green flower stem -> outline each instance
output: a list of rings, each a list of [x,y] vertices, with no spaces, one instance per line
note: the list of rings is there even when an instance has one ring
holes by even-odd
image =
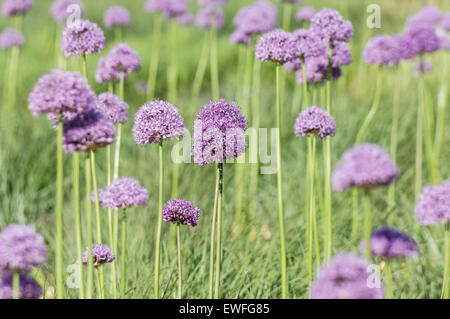
[[[433,140],[432,131],[434,124],[433,117],[434,119],[433,109],[428,100],[425,93],[426,89],[424,81],[423,77],[418,81],[423,81],[423,82],[420,86],[422,96],[422,100],[424,104],[424,117],[425,115],[424,124],[424,138],[428,169],[432,185],[438,183],[438,173],[437,162],[435,156]]]
[[[90,160],[88,155],[86,155],[85,162],[85,178],[86,200],[86,211],[87,237],[88,254],[87,267],[87,281],[86,298],[90,300],[93,296],[93,282],[94,278],[93,257],[92,253],[93,237],[93,219],[92,215],[91,192],[91,175]]]
[[[198,100],[200,90],[203,83],[204,77],[208,63],[209,47],[209,34],[205,33],[201,52],[199,62],[198,62],[192,87],[191,105],[196,107]]]
[[[442,77],[441,82],[441,86],[438,95],[437,121],[436,126],[435,149],[435,154],[434,156],[437,162],[439,162],[439,158],[441,154],[443,142],[445,139],[446,125],[447,101],[448,89],[447,87],[448,83],[447,79],[448,69],[448,57],[445,51],[441,53],[445,56],[442,57],[443,63],[443,68],[441,74]]]
[[[397,155],[398,133],[399,119],[400,97],[400,92],[402,87],[401,82],[402,84],[402,74],[397,70],[398,74],[396,83],[397,87],[394,91],[394,97],[392,115],[392,127],[391,132],[390,151],[392,159],[395,163],[397,160]],[[396,183],[391,183],[393,184],[389,187],[388,196],[388,202],[390,207],[393,207],[395,205],[395,201]]]
[[[163,20],[162,14],[156,14],[154,17],[153,26],[152,43],[151,50],[152,54],[149,68],[149,72],[147,84],[147,97],[146,95],[147,102],[153,100],[155,96],[156,83],[158,70],[160,50],[160,44],[162,24],[162,18]]]
[[[159,201],[158,218],[158,222],[156,238],[155,255],[155,261],[154,284],[154,293],[155,299],[160,299],[159,283],[160,261],[160,248],[163,218],[162,214],[163,206],[163,199],[164,177],[164,173],[163,150],[163,146],[161,141],[159,144],[159,164],[160,168],[159,183]]]
[[[222,217],[223,195],[223,163],[217,163],[218,174],[219,176],[218,190],[217,213],[217,227],[216,250],[216,260],[215,281],[214,298],[217,299],[220,297],[220,277],[222,253],[221,247],[222,235]]]
[[[11,129],[14,129],[14,119],[16,99],[17,83],[18,63],[20,51],[19,47],[14,47],[10,49],[11,54],[9,62],[9,72],[7,85],[8,89],[7,102],[7,115],[9,125]]]
[[[56,255],[55,259],[56,263],[56,296],[59,300],[64,298],[63,264],[63,151],[62,146],[63,126],[62,117],[60,113],[58,118],[57,141],[57,159],[56,198]]]
[[[104,299],[104,293],[103,286],[101,280],[101,272],[102,266],[96,266],[95,269],[97,285],[97,291],[99,300],[100,299]]]
[[[122,42],[122,27],[118,26],[114,28],[114,35],[116,43],[118,43]]]
[[[218,168],[217,166],[216,173],[216,179],[215,192],[213,212],[212,219],[211,229],[210,250],[210,266],[209,271],[210,269],[209,284],[209,299],[213,299],[214,281],[214,259],[215,255],[214,251],[215,247],[214,245],[216,225],[217,213],[217,208],[219,192],[219,187],[220,173]]]
[[[12,286],[12,295],[13,299],[19,299],[20,280],[20,276],[19,271],[15,270],[13,271]]]
[[[180,228],[180,224],[178,223],[176,227],[177,227],[177,250],[178,270],[178,299],[182,299],[182,272],[181,253],[181,241]]]
[[[359,194],[358,187],[357,189],[356,187],[352,189],[352,222],[351,241],[352,245],[356,245],[353,247],[357,248],[359,236]]]
[[[217,28],[212,27],[210,31],[210,63],[211,83],[212,97],[214,101],[218,101],[220,97],[219,77],[218,66],[218,53]]]
[[[79,184],[80,174],[80,156],[79,152],[75,152],[72,157],[73,163],[73,195],[75,218],[76,237],[77,247],[77,257],[79,264],[80,283],[79,296],[80,300],[85,298],[85,296],[84,266],[82,262],[83,245],[82,244],[82,232],[80,206],[80,188]]]
[[[450,223],[445,224],[445,237],[444,268],[443,293],[443,298],[446,299],[450,299]]]
[[[313,174],[313,168],[314,164],[312,163],[313,159],[313,145],[312,137],[308,137],[308,142],[307,177],[307,189],[306,194],[308,201],[306,214],[307,216],[306,220],[307,228],[307,243],[308,251],[307,255],[308,267],[308,282],[311,283],[313,279],[313,223],[313,212],[315,208],[314,193],[314,179],[312,178]]]
[[[424,85],[422,77],[420,77],[419,82],[419,102],[417,114],[416,133],[416,145],[415,168],[415,199],[417,200],[420,194],[422,187],[422,169],[423,149],[424,117],[425,109],[424,111],[423,90],[423,85]]]
[[[306,72],[305,61],[306,60],[302,59],[302,65],[303,83],[303,90],[304,100],[303,109],[305,109],[310,106],[309,103],[308,87],[307,78]]]
[[[364,233],[365,251],[365,255],[368,260],[372,259],[371,258],[371,238],[372,226],[371,207],[369,191],[365,190],[364,189],[363,195],[364,217]]]
[[[282,26],[283,24],[283,29],[288,32],[290,31],[291,19],[293,7],[294,6],[290,3],[284,3],[283,6],[283,19]]]
[[[121,218],[122,227],[122,231],[121,236],[122,234],[121,259],[121,283],[120,287],[121,293],[121,298],[123,299],[125,298],[126,288],[126,262],[127,254],[126,256],[127,249],[126,251],[127,245],[127,219],[126,212],[127,211],[123,210]]]
[[[122,124],[118,122],[117,127],[117,133],[115,146],[114,167],[113,175],[113,179],[117,179],[119,177],[120,157],[121,138],[122,132]],[[121,73],[119,85],[119,97],[123,102],[124,100],[124,74],[122,71]]]
[[[391,265],[389,260],[385,260],[385,268],[386,276],[385,274],[386,286],[386,299],[393,299],[393,283],[392,270]]]
[[[108,224],[109,240],[111,249],[115,252],[117,252],[116,247],[113,218],[113,213],[111,208],[108,208]],[[112,260],[112,265],[111,278],[112,284],[113,298],[116,299],[118,298],[117,289],[117,277],[116,264],[116,260]],[[111,174],[112,176],[111,167],[111,145],[106,146],[107,162],[107,185],[111,184]]]

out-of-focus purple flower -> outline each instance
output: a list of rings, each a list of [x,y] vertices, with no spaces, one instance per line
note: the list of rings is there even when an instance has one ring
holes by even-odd
[[[5,270],[27,272],[33,270],[31,269],[42,264],[47,260],[47,247],[42,236],[35,231],[34,227],[25,225],[12,224],[5,227],[0,234],[0,270],[5,271]]]
[[[18,14],[25,14],[33,5],[33,0],[5,0],[3,1],[2,12],[3,16],[8,17]]]
[[[249,44],[251,40],[251,36],[243,30],[237,29],[231,34],[230,38],[230,42],[234,44],[242,44],[247,45]]]
[[[326,56],[328,55],[328,43],[314,33],[310,30],[304,29],[298,29],[291,33],[291,38],[292,46],[296,52],[294,54],[296,58],[300,58],[302,59],[311,57]]]
[[[250,38],[253,34],[258,34],[270,31],[275,29],[277,20],[277,11],[274,5],[270,2],[266,0],[260,0],[249,6],[241,8],[235,16],[233,20],[233,25],[237,28],[235,32],[237,34],[241,34],[243,38],[244,35]]]
[[[25,274],[19,274],[19,284],[18,299],[40,299],[42,295],[42,288],[34,279],[29,276]],[[8,272],[0,278],[0,299],[13,299],[13,276],[12,272]]]
[[[201,9],[197,14],[196,19],[196,25],[201,28],[207,29],[210,28],[221,29],[224,25],[224,14],[222,8],[220,7],[210,5]]]
[[[424,187],[418,201],[415,206],[415,214],[419,224],[426,226],[433,226],[442,223],[446,223],[450,222],[450,179],[438,185],[428,185]]]
[[[28,99],[29,103],[29,108],[35,116],[44,113],[53,113],[57,114],[67,112],[71,112],[77,114],[81,113],[95,106],[96,98],[94,93],[83,76],[76,72],[57,70],[52,71],[52,72],[41,77],[29,95]]]
[[[284,66],[284,67],[287,71],[292,72],[297,71],[302,69],[302,66],[303,64],[299,57],[298,59],[294,59],[285,63]]]
[[[143,145],[162,142],[168,140],[175,140],[183,137],[185,128],[184,121],[177,108],[174,107],[171,103],[159,100],[155,100],[142,106],[135,116],[134,122],[133,133],[135,141],[138,144]]]
[[[413,58],[417,55],[417,48],[415,47],[415,43],[412,38],[405,34],[397,34],[393,36],[393,38],[397,43],[399,50],[400,59],[405,60],[409,60]]]
[[[334,136],[336,131],[336,125],[333,117],[329,115],[327,111],[323,109],[316,106],[312,106],[300,112],[294,126],[294,131],[296,136],[306,137],[312,134],[324,139],[330,136]]]
[[[114,209],[125,209],[133,207],[138,206],[146,205],[148,201],[148,192],[145,188],[141,187],[138,181],[133,178],[129,177],[122,177],[115,180],[109,185],[107,186],[105,190],[99,188],[99,200],[103,207],[106,207]],[[93,202],[95,200],[94,192],[91,197]]]
[[[302,0],[277,0],[280,2],[285,3],[298,4],[302,2]]]
[[[97,82],[102,83],[112,81],[116,82],[120,81],[121,74],[123,74],[125,80],[131,72],[135,72],[140,70],[141,66],[141,61],[140,57],[137,52],[136,52],[125,43],[120,43],[115,45],[111,50],[105,57],[100,59],[96,73],[96,78]]]
[[[0,48],[3,49],[8,49],[12,47],[22,47],[24,43],[24,38],[21,32],[14,30],[16,29],[9,28],[5,28],[1,34],[0,35]]]
[[[110,120],[114,123],[126,123],[128,120],[128,114],[127,112],[128,104],[123,101],[121,101],[119,97],[109,92],[101,93],[97,98],[97,108]]]
[[[108,58],[108,56],[100,57],[95,75],[95,78],[98,83],[117,82],[121,81],[120,80],[121,74],[119,70],[114,68],[113,67],[113,63],[112,59]]]
[[[306,6],[299,9],[296,14],[296,19],[299,21],[311,21],[311,20],[316,13],[316,9],[314,7],[310,6]]]
[[[354,32],[352,24],[350,21],[344,20],[340,13],[338,11],[326,8],[319,11],[315,14],[311,20],[311,30],[319,35],[323,38],[332,41],[338,41],[349,42],[352,37]]]
[[[428,6],[424,6],[419,12],[414,15],[410,16],[407,20],[406,25],[409,26],[420,24],[429,24],[427,25],[433,26],[437,23],[442,19],[442,12],[435,6],[430,6],[432,5]]]
[[[444,30],[448,32],[450,32],[450,13],[445,13],[447,14],[443,15],[440,25],[440,27]]]
[[[84,10],[82,5],[81,4],[78,0],[55,0],[52,4],[50,10],[50,12],[55,21],[61,24],[65,22],[67,19],[74,11],[69,9],[73,6],[78,6],[77,14],[78,12],[82,15]]]
[[[228,0],[198,0],[198,4],[202,6],[213,5],[224,5],[228,3],[230,1]]]
[[[166,0],[166,5],[163,11],[163,12],[165,19],[171,19],[179,17],[181,15],[185,14],[188,10],[189,0]]]
[[[262,61],[283,64],[298,57],[296,54],[297,50],[293,44],[291,34],[285,31],[280,29],[275,29],[277,30],[270,31],[262,35],[257,44],[255,48],[255,54],[258,59]]]
[[[164,11],[167,6],[167,0],[147,0],[145,4],[145,7],[146,11],[151,12],[164,12]]]
[[[221,162],[225,159],[232,159],[237,157],[244,153],[247,146],[245,139],[245,131],[247,128],[247,120],[239,108],[233,103],[229,103],[221,100],[217,102],[211,102],[203,106],[196,118],[194,126],[194,135],[193,148],[194,162],[201,166],[215,162]]]
[[[91,150],[95,151],[99,148],[112,144],[115,140],[116,134],[115,125],[105,116],[100,111],[93,109],[90,110],[78,115],[70,121],[64,122],[63,129],[63,148],[66,153],[71,154],[78,151],[87,151]]]
[[[369,189],[380,186],[388,186],[398,177],[398,168],[387,152],[376,144],[364,143],[347,150],[343,155],[340,162],[336,166],[331,178],[333,189],[336,191],[342,191],[348,188],[357,187],[364,189]]]
[[[391,67],[398,64],[401,58],[399,44],[393,36],[384,35],[373,37],[368,41],[364,49],[363,56],[366,63],[370,64],[374,64],[382,66],[386,66]]]
[[[352,57],[349,45],[345,42],[341,42],[337,41],[333,43],[332,58],[332,66],[333,68],[337,68],[342,66],[349,65],[352,61]]]
[[[314,58],[310,58],[306,59],[305,63],[306,77],[308,84],[324,84],[328,79],[328,63],[329,65],[328,57],[324,56]],[[337,80],[341,75],[341,69],[333,67],[331,76],[333,81]],[[296,79],[299,84],[303,84],[304,79],[303,78],[303,71],[300,69],[297,73]]]
[[[413,41],[417,54],[426,53],[431,53],[437,51],[440,47],[440,42],[439,38],[436,33],[434,26],[426,24],[415,24],[410,26],[406,29],[406,33],[410,38]]]
[[[194,19],[193,15],[189,12],[187,12],[180,14],[177,18],[177,22],[181,25],[189,25],[193,23]]]
[[[376,256],[380,256],[384,258],[389,259],[400,257],[412,257],[418,254],[419,249],[416,243],[409,235],[394,228],[383,227],[374,231],[371,236],[371,249],[372,255]],[[362,241],[361,246],[362,251],[364,251],[365,247],[364,241],[363,243]]]
[[[115,260],[115,256],[113,254],[111,250],[108,246],[101,244],[93,244],[92,247],[92,256],[94,268],[102,265],[106,263],[110,263],[114,261]],[[84,265],[87,265],[89,256],[89,248],[88,248],[83,252],[82,257],[82,261]]]
[[[176,199],[168,202],[164,205],[162,215],[163,213],[163,221],[175,224],[180,224],[195,227],[197,224],[200,213],[200,208],[196,207],[190,202],[183,199]]]
[[[444,35],[439,37],[440,41],[440,49],[450,51],[450,36]]]
[[[381,279],[375,274],[368,272],[369,262],[362,258],[350,252],[342,252],[332,257],[328,264],[322,267],[319,274],[319,278],[313,282],[311,290],[311,299],[382,299],[384,296],[384,290],[381,284]],[[369,285],[370,280],[375,280],[374,285]],[[375,284],[380,282],[380,286]]]
[[[424,74],[430,73],[432,69],[432,65],[431,62],[425,59],[421,59],[417,61],[416,62],[414,66],[414,76],[419,77]]]
[[[103,32],[97,24],[86,20],[78,20],[65,27],[61,43],[61,47],[66,57],[88,55],[88,54],[99,53],[104,49],[105,43],[105,37]]]
[[[131,17],[129,11],[125,7],[121,6],[113,6],[108,9],[105,13],[103,20],[104,25],[109,28],[117,26],[126,26],[130,24]]]

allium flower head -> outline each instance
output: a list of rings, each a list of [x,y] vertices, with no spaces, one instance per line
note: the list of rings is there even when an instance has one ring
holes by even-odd
[[[245,139],[245,131],[247,128],[247,119],[236,105],[232,103],[228,103],[223,100],[216,102],[211,102],[203,106],[196,118],[194,126],[194,135],[193,148],[194,162],[201,166],[210,163],[217,162],[221,162],[225,159],[232,159],[239,156],[244,153],[247,146]]]
[[[33,5],[33,0],[5,0],[3,1],[2,12],[3,16],[8,17],[18,14],[25,14]]]
[[[109,28],[117,26],[126,26],[130,24],[130,15],[129,11],[125,7],[119,6],[113,6],[108,9],[105,13],[103,20],[104,25]]]
[[[299,21],[311,21],[311,20],[316,13],[316,9],[314,7],[310,6],[306,6],[299,9],[296,14],[296,19]]]
[[[126,123],[128,120],[128,114],[127,112],[128,104],[122,101],[121,101],[119,97],[109,92],[106,92],[99,95],[97,99],[97,107],[108,119],[114,123]]]
[[[99,53],[104,49],[105,43],[105,37],[103,32],[97,24],[86,20],[79,20],[65,27],[61,43],[61,47],[66,57],[88,55],[88,54]]]
[[[180,14],[177,18],[177,22],[181,25],[190,25],[193,23],[194,19],[193,15],[189,12],[187,12]]]
[[[313,106],[306,109],[300,113],[295,123],[294,127],[294,131],[297,136],[306,137],[312,134],[324,139],[329,136],[334,136],[336,129],[336,125],[333,117],[328,114],[326,110],[320,108],[315,106]]]
[[[416,62],[414,66],[414,75],[417,77],[419,77],[424,74],[431,72],[432,68],[432,66],[431,62],[425,59],[421,59],[417,61]]]
[[[279,64],[283,64],[295,58],[297,58],[296,54],[297,52],[296,48],[293,44],[291,34],[285,31],[280,29],[275,29],[277,30],[270,31],[262,35],[259,40],[255,48],[255,54],[258,59],[262,61],[269,62],[274,62]]]
[[[393,40],[397,41],[397,45],[399,49],[399,51],[400,59],[405,60],[409,60],[413,58],[417,55],[417,49],[415,45],[415,43],[411,37],[405,34],[397,34],[393,36]]]
[[[163,12],[165,9],[167,5],[167,0],[147,0],[145,4],[145,7],[146,11],[151,12]]]
[[[298,4],[302,2],[302,0],[278,0],[279,2],[286,3]]]
[[[165,19],[170,19],[177,18],[187,12],[189,3],[189,0],[165,0],[163,6],[162,12],[163,14]],[[157,8],[161,6],[161,4],[154,4]],[[158,11],[162,11],[160,10],[155,10]]]
[[[374,273],[368,272],[369,262],[362,258],[352,253],[346,252],[342,252],[332,257],[328,264],[322,267],[319,274],[319,278],[313,282],[311,290],[311,299],[382,299],[384,296],[384,288],[376,285],[368,285],[371,279],[381,283],[381,279]]]
[[[42,288],[34,279],[29,276],[25,274],[19,274],[19,284],[18,299],[40,299],[42,295]],[[0,278],[0,299],[13,299],[13,276],[12,272],[9,272],[1,277]]]
[[[5,28],[1,34],[0,35],[0,48],[3,49],[8,49],[12,47],[22,47],[24,43],[24,38],[21,32],[14,30],[16,29],[9,28]]]
[[[104,115],[98,110],[92,109],[80,114],[79,114],[70,121],[64,122],[63,129],[63,148],[66,153],[71,154],[78,151],[93,151],[111,144],[115,141],[116,133],[115,125]]]
[[[159,100],[154,100],[154,101],[144,105],[140,109],[135,115],[133,131],[134,139],[137,144],[143,145],[162,142],[168,140],[175,140],[183,137],[185,128],[184,121],[177,108],[174,107],[171,103]]]
[[[198,4],[202,6],[213,5],[224,5],[228,3],[230,1],[228,0],[197,0]]]
[[[417,53],[431,53],[437,51],[440,47],[440,40],[435,31],[434,26],[426,24],[413,24],[415,25],[408,26],[406,30],[406,34],[410,37],[414,44]]]
[[[83,14],[83,7],[79,1],[77,0],[55,0],[51,6],[50,11],[51,15],[52,15],[55,21],[61,24],[65,22],[67,19],[73,12],[74,11],[70,10],[71,6],[78,6],[80,15],[81,14]]]
[[[328,79],[328,66],[329,62],[327,56],[320,56],[322,57],[307,58],[305,62],[306,77],[308,84],[316,84],[320,85],[325,83]],[[333,81],[337,80],[341,75],[341,69],[337,67],[333,67],[331,76]],[[300,69],[297,73],[297,82],[302,85],[304,80],[303,77],[303,71]]]
[[[420,24],[427,24],[431,26],[433,26],[441,20],[443,16],[442,12],[436,6],[428,5],[430,6],[425,6],[417,13],[411,16],[407,19],[406,25],[409,26]]]
[[[55,70],[41,77],[29,95],[28,99],[29,103],[29,108],[35,116],[44,113],[56,113],[71,112],[77,114],[81,113],[95,106],[96,98],[94,93],[83,76],[76,72],[72,72],[59,70]]]
[[[201,28],[208,29],[213,28],[217,29],[221,29],[224,25],[224,14],[222,8],[217,6],[210,5],[203,8],[197,13],[196,20],[196,25]]]
[[[335,191],[342,191],[348,188],[357,187],[365,189],[369,189],[380,186],[388,186],[398,177],[398,169],[388,153],[376,144],[364,143],[347,150],[343,155],[340,162],[336,166],[332,176],[332,186]]]
[[[302,58],[316,57],[326,55],[328,55],[328,43],[314,33],[310,30],[304,29],[298,29],[291,33],[291,37],[292,45],[295,50],[295,58]]]
[[[133,207],[146,205],[148,201],[148,192],[145,188],[141,187],[138,181],[130,177],[122,177],[115,180],[103,190],[104,189],[99,189],[99,200],[104,208],[105,207],[116,209],[124,209]],[[91,196],[93,201],[95,200],[95,196]]]
[[[105,69],[112,69],[112,78],[116,81],[120,80],[120,74],[123,72],[126,79],[130,73],[133,72],[139,71],[141,67],[141,60],[139,55],[131,48],[125,43],[119,43],[112,48],[105,58]],[[118,79],[115,78],[118,74]]]
[[[332,58],[332,66],[333,68],[337,68],[342,66],[349,65],[352,61],[352,55],[348,43],[344,42],[337,41],[333,43]]]
[[[6,270],[27,272],[32,270],[32,268],[43,264],[47,258],[47,246],[45,245],[43,237],[35,231],[34,227],[25,225],[11,224],[3,229],[0,234],[0,270]]]
[[[400,257],[412,257],[417,255],[419,249],[416,243],[409,235],[394,228],[383,227],[374,231],[371,236],[371,251],[374,256],[380,256],[384,258],[389,259]],[[361,247],[365,247],[363,241]]]
[[[364,49],[363,56],[366,63],[370,64],[374,64],[382,66],[386,66],[390,67],[398,64],[401,58],[400,54],[400,50],[398,41],[392,36],[382,35],[384,36],[376,36],[371,38],[366,45]]]
[[[428,185],[424,187],[418,201],[415,206],[415,214],[419,224],[426,226],[436,225],[440,223],[446,223],[450,222],[450,179],[438,185]]]
[[[340,13],[338,11],[326,8],[325,8],[315,14],[311,20],[311,30],[316,33],[323,38],[332,41],[341,41],[348,42],[353,36],[354,31],[351,22],[344,20]]]
[[[266,0],[260,0],[249,6],[241,8],[235,16],[233,20],[233,25],[237,27],[236,33],[243,34],[249,37],[253,34],[257,34],[267,32],[275,29],[277,20],[277,11],[274,5],[270,2]]]
[[[164,205],[162,215],[163,213],[163,220],[166,222],[170,222],[174,224],[180,224],[195,227],[197,224],[200,212],[200,208],[196,207],[190,202],[183,199],[176,199],[170,201]]]
[[[246,32],[239,29],[238,29],[232,33],[230,37],[230,43],[235,44],[242,44],[247,45],[249,44],[251,40],[251,36],[247,33]]]
[[[108,246],[101,244],[93,244],[92,247],[92,255],[94,268],[102,265],[106,263],[110,263],[114,261],[115,260],[115,256],[113,254],[111,250]],[[88,261],[89,253],[89,248],[88,248],[83,252],[82,257],[82,261],[84,265],[87,265]]]

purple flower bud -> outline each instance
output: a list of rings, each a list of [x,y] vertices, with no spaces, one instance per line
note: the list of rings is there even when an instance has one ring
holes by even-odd
[[[115,260],[115,256],[113,254],[111,250],[108,246],[101,244],[93,244],[92,247],[92,253],[93,263],[94,267],[98,267],[106,263],[110,263],[114,261]],[[84,265],[87,265],[89,256],[89,248],[88,248],[83,252],[82,257],[82,261]]]
[[[99,200],[102,206],[114,209],[124,209],[133,207],[146,205],[148,201],[148,192],[145,188],[141,187],[138,181],[130,177],[122,177],[115,180],[109,185],[107,186],[105,190],[99,188]],[[93,202],[95,201],[95,196],[94,192],[91,197]]]
[[[38,283],[34,279],[29,276],[25,274],[19,274],[19,284],[18,299],[40,299],[42,296],[42,289]],[[0,299],[13,299],[13,273],[9,272],[0,277]]]
[[[11,28],[6,28],[0,35],[0,48],[3,49],[8,49],[14,47],[22,47],[24,43],[24,38],[21,32],[15,30]]]
[[[167,0],[147,0],[145,4],[145,7],[146,11],[151,12],[163,12],[167,6]]]
[[[130,15],[129,11],[125,8],[121,6],[113,6],[108,9],[105,13],[103,20],[104,25],[108,28],[114,27],[117,26],[126,26],[130,24]]]
[[[386,259],[390,259],[400,257],[415,257],[418,253],[419,249],[416,243],[409,235],[394,228],[383,227],[379,229],[374,231],[371,236],[371,251],[374,256],[380,256]],[[365,248],[364,240],[360,245],[363,252]]]
[[[304,29],[298,29],[291,33],[293,34],[291,36],[292,45],[295,50],[295,58],[303,58],[323,56],[327,56],[329,44],[310,30]]]
[[[344,42],[337,41],[333,43],[332,58],[332,66],[333,68],[337,68],[342,66],[349,65],[352,61],[352,55],[348,43]]]
[[[118,123],[126,123],[128,120],[128,114],[127,112],[128,104],[120,100],[120,98],[112,93],[107,92],[99,95],[97,99],[97,106],[98,110],[104,114],[107,118],[115,124]]]
[[[83,14],[83,7],[79,1],[77,0],[55,0],[52,5],[50,9],[50,12],[53,17],[55,21],[61,24],[64,23],[73,12],[73,11],[69,10],[70,7],[76,5],[80,10],[80,14]]]
[[[415,206],[415,214],[419,224],[426,226],[433,226],[442,223],[444,224],[450,222],[450,179],[438,185],[428,185],[424,187],[418,201]]]
[[[316,106],[312,106],[299,113],[299,115],[295,123],[294,127],[294,131],[296,136],[306,137],[312,134],[324,139],[330,136],[334,136],[336,131],[336,125],[333,117],[329,115],[327,111]]]
[[[105,37],[103,32],[97,24],[86,20],[77,20],[64,29],[61,43],[61,47],[64,52],[66,57],[88,55],[88,54],[99,53],[104,49],[105,43]]]
[[[329,62],[327,56],[320,56],[322,57],[307,58],[305,62],[306,77],[308,84],[324,84],[328,79],[328,66]],[[333,81],[337,80],[341,75],[341,69],[339,68],[333,67],[331,76]],[[297,81],[299,84],[303,84],[303,70],[299,69],[297,73]]]
[[[25,14],[33,5],[33,0],[5,0],[3,1],[2,12],[3,16],[8,17],[19,14]]]
[[[200,212],[200,208],[196,207],[190,202],[183,199],[176,199],[168,202],[164,205],[162,215],[163,213],[163,221],[175,224],[180,224],[195,227],[197,224]]]

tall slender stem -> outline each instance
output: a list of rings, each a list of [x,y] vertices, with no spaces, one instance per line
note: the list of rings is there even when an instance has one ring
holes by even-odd
[[[108,208],[108,224],[109,240],[111,249],[115,252],[117,252],[115,238],[113,218],[113,213],[111,208]],[[113,260],[111,264],[112,269],[111,273],[111,277],[113,294],[113,299],[117,299],[118,296],[117,291],[117,277],[116,264],[116,260]],[[106,146],[107,162],[107,184],[109,185],[111,182],[111,154],[111,145]]]
[[[392,271],[391,264],[389,260],[385,260],[386,282],[386,299],[393,299],[393,289],[392,285],[393,285]]]
[[[104,293],[103,286],[101,280],[101,272],[102,266],[96,266],[95,269],[96,276],[97,282],[97,289],[98,299],[104,299]]]
[[[371,206],[369,192],[365,189],[363,193],[364,216],[364,231],[365,251],[365,255],[368,260],[372,259],[371,258],[371,237],[372,227]]]
[[[434,125],[433,120],[434,115],[433,109],[426,97],[425,91],[426,89],[424,80],[422,76],[421,76],[419,81],[421,81],[420,88],[421,92],[419,92],[422,96],[421,100],[423,101],[424,109],[424,138],[426,154],[428,169],[429,177],[432,184],[437,184],[438,180],[438,174],[437,161],[435,155],[434,147],[434,143],[432,131]]]
[[[214,298],[217,299],[220,297],[220,277],[222,253],[221,245],[222,237],[222,216],[223,194],[223,163],[217,163],[217,167],[219,176],[219,180],[217,208],[217,227],[216,250],[216,262],[215,283]]]
[[[445,248],[444,257],[444,270],[443,289],[443,298],[446,299],[450,299],[450,222],[448,222],[445,226],[445,245],[444,250]]]
[[[12,276],[12,295],[13,299],[19,299],[20,283],[20,275],[19,271],[15,270],[14,269]]]
[[[290,31],[291,20],[293,5],[290,3],[284,3],[283,6],[283,22],[282,20],[283,29],[288,32]]]
[[[212,218],[211,230],[210,249],[210,266],[209,271],[210,269],[209,284],[209,299],[213,298],[214,282],[214,261],[215,253],[214,255],[215,248],[214,244],[215,236],[216,225],[217,213],[217,208],[219,193],[219,189],[220,173],[218,168],[217,166],[216,173],[216,180],[215,191],[214,204]]]
[[[158,70],[159,58],[160,52],[159,45],[161,37],[162,19],[162,14],[155,14],[153,24],[152,47],[152,51],[151,49],[152,54],[149,68],[149,72],[147,86],[147,101],[153,100],[155,96],[156,82]]]
[[[309,105],[310,101],[309,103],[308,87],[306,71],[305,61],[306,60],[302,59],[302,65],[303,83],[303,90],[304,100],[303,109],[306,109]]]
[[[357,244],[359,237],[359,193],[357,188],[353,188],[352,191],[352,221],[351,242],[353,246],[354,244],[356,248]]]
[[[121,298],[125,298],[126,288],[126,262],[127,254],[126,256],[127,248],[127,218],[125,209],[122,213],[122,245],[121,250],[122,248],[121,257],[121,283],[120,287],[121,291]]]
[[[182,299],[182,272],[181,253],[181,240],[180,229],[180,225],[178,222],[177,227],[177,250],[178,270],[178,299]]]
[[[73,154],[73,195],[75,218],[76,237],[77,247],[77,256],[79,264],[80,283],[79,296],[80,300],[85,298],[85,294],[84,267],[82,260],[83,247],[82,242],[82,234],[80,206],[80,189],[79,185],[80,165],[80,155],[78,151]]]
[[[421,191],[422,185],[422,169],[423,147],[423,139],[424,117],[424,109],[423,94],[420,93],[423,92],[423,81],[422,76],[419,81],[419,94],[420,94],[417,114],[416,133],[416,145],[415,168],[415,199],[417,200]]]
[[[159,144],[159,164],[160,168],[159,183],[159,193],[158,220],[156,240],[155,255],[155,262],[154,285],[154,291],[155,299],[159,299],[160,296],[159,285],[160,257],[160,247],[162,227],[163,218],[162,214],[163,206],[163,198],[164,178],[164,174],[163,151],[163,146],[161,141]]]
[[[447,85],[448,85],[447,77],[448,75],[448,62],[449,58],[446,52],[442,52],[443,65],[441,75],[441,85],[438,96],[437,121],[436,125],[435,150],[435,158],[437,163],[439,162],[439,158],[441,153],[443,142],[445,138],[446,126],[447,101],[448,89]]]
[[[402,78],[402,74],[398,71],[397,81],[396,83],[397,87],[394,91],[394,96],[392,116],[392,126],[391,133],[390,150],[391,156],[393,161],[396,162],[397,158],[398,129],[399,123],[399,116],[400,92],[402,87],[401,84]],[[389,188],[388,197],[388,202],[391,208],[395,205],[395,196],[396,186],[394,182]]]
[[[211,55],[210,60],[211,84],[212,94],[213,100],[217,101],[220,97],[219,77],[218,66],[218,54],[217,31],[217,27],[212,27],[210,31],[210,46],[211,50],[210,51]]]
[[[306,185],[306,196],[307,200],[305,213],[306,219],[306,230],[307,256],[308,282],[311,283],[313,279],[313,232],[312,209],[312,202],[313,194],[312,189],[313,181],[311,177],[312,173],[311,169],[312,165],[311,163],[312,159],[312,143],[311,138],[308,138],[307,144],[308,144],[307,165],[306,176],[307,180]]]
[[[209,37],[208,33],[205,33],[201,52],[200,57],[195,74],[194,81],[193,80],[192,90],[191,105],[195,106],[197,104],[198,100],[199,93],[203,82],[204,77],[208,63],[209,45]]]
[[[56,297],[60,299],[64,298],[63,267],[63,151],[62,146],[63,126],[62,117],[59,113],[57,136],[57,160],[56,201],[56,255],[55,259],[56,263]]]
[[[86,209],[87,239],[88,252],[87,269],[87,283],[86,298],[90,300],[93,296],[93,282],[94,278],[93,257],[92,253],[93,237],[93,226],[92,228],[93,221],[92,214],[91,191],[91,176],[90,160],[88,155],[86,153],[85,164],[85,179],[86,201]]]

